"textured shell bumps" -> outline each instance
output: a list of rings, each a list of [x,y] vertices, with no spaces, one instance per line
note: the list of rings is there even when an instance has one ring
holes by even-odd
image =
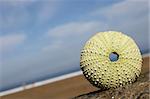
[[[92,38],[87,41],[82,51],[81,50],[80,64],[81,70],[82,68],[83,73],[87,79],[88,80],[94,85],[99,88],[104,89],[114,88],[125,85],[126,84],[134,82],[139,75],[140,75],[142,63],[142,59],[141,54],[138,47],[132,38],[119,32],[111,31],[107,31],[109,32],[102,32],[98,33],[92,37]],[[118,54],[119,56],[118,60],[112,62],[109,57],[109,55],[113,52],[114,52]]]

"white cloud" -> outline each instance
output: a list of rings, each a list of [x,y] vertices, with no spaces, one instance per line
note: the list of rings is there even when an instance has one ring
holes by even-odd
[[[93,34],[94,34],[99,31],[103,31],[107,28],[107,24],[94,21],[82,22],[83,21],[78,21],[76,22],[72,22],[61,25],[54,28],[50,29],[49,30],[46,34],[49,37],[53,39],[51,44],[48,45],[42,48],[42,51],[50,51],[48,52],[52,51],[56,51],[55,52],[61,49],[61,50],[65,51],[64,50],[72,49],[72,51],[76,49],[77,48],[81,49],[78,47],[82,45],[81,44]]]
[[[56,37],[64,37],[68,36],[67,37],[71,36],[84,35],[91,32],[95,32],[99,30],[103,30],[106,29],[107,25],[106,24],[94,21],[87,22],[83,22],[79,21],[80,22],[73,22],[61,25],[49,30],[48,33],[49,36]]]
[[[30,25],[36,26],[37,25],[42,25],[52,18],[55,14],[56,12],[57,14],[57,9],[59,8],[56,3],[58,2],[49,1],[45,1],[43,2],[31,0],[29,1],[19,1],[15,0],[17,1],[4,1],[0,3],[0,8],[2,12],[1,14],[0,12],[0,27],[1,29],[5,29],[7,30],[9,28],[16,29]],[[33,10],[27,9],[31,7],[35,7],[34,8]]]
[[[62,37],[78,35],[87,34],[85,33],[94,32],[99,30],[101,31],[109,29],[116,29],[121,30],[121,29],[125,30],[126,28],[126,31],[130,30],[129,26],[134,27],[140,27],[140,24],[138,23],[143,23],[143,25],[147,25],[146,23],[144,24],[145,20],[148,20],[148,14],[147,16],[148,10],[148,0],[139,1],[131,0],[126,0],[106,7],[102,9],[101,8],[93,12],[90,12],[89,14],[92,18],[92,16],[96,16],[100,18],[97,21],[97,19],[95,20],[94,18],[87,22],[88,21],[81,22],[83,21],[79,21],[75,22],[73,21],[69,23],[63,24],[54,28],[49,30],[48,33],[49,36],[56,37]],[[106,21],[102,20],[101,17],[102,16],[104,17]],[[138,19],[139,21],[139,22],[137,21]],[[136,28],[135,29],[136,31]]]
[[[42,51],[45,52],[51,52],[59,50],[57,49],[62,49],[63,48],[62,44],[63,46],[63,42],[61,41],[55,41],[57,42],[53,42],[53,43],[42,48]]]
[[[13,34],[15,35],[10,35],[0,36],[0,43],[1,41],[0,46],[0,50],[4,51],[8,51],[15,48],[16,46],[22,43],[23,43],[26,38],[27,37],[23,34]]]
[[[126,0],[122,2],[120,2],[115,4],[104,8],[91,13],[94,15],[101,15],[107,17],[109,19],[118,20],[118,18],[120,19],[124,18],[135,17],[141,16],[139,15],[145,13],[145,11],[148,11],[148,0],[142,1],[138,0],[140,1],[136,0],[138,1],[132,0]]]

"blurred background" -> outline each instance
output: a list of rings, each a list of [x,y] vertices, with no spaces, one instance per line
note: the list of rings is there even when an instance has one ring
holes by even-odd
[[[112,30],[116,31],[120,31],[132,37],[136,42],[140,49],[143,54],[149,53],[149,4],[148,0],[43,0],[45,1],[39,0],[0,0],[0,92],[4,91],[24,85],[56,77],[62,75],[81,70],[79,64],[80,58],[80,52],[83,46],[88,39],[97,32],[104,31]]]

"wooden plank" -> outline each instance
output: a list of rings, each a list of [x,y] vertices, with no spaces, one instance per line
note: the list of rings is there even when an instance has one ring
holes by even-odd
[[[98,90],[99,89],[93,86],[85,79],[83,75],[78,75],[80,76],[77,76],[66,79],[52,83],[38,87],[30,89],[28,89],[23,91],[8,95],[1,97],[1,99],[66,99],[70,98],[83,94]],[[144,72],[148,72],[149,70],[150,63],[149,65],[149,63],[150,57],[145,57],[143,62],[142,73]]]

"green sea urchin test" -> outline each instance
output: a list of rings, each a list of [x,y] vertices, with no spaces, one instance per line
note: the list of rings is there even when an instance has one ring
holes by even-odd
[[[98,33],[88,40],[85,45],[82,51],[81,50],[80,65],[83,72],[83,73],[87,79],[88,80],[94,85],[97,87],[105,89],[114,88],[125,85],[126,84],[134,82],[139,75],[140,75],[142,63],[142,57],[138,47],[132,38],[120,32],[113,31],[109,31],[107,32],[102,32]]]

